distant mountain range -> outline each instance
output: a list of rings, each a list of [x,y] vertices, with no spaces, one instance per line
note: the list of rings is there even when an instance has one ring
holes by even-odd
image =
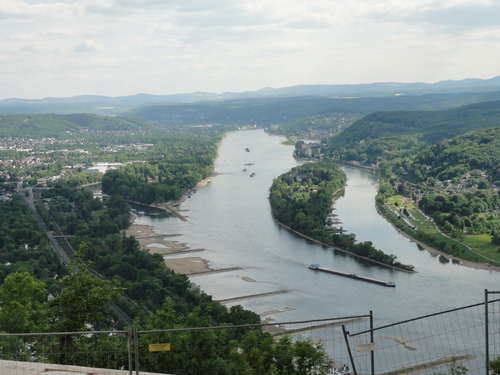
[[[199,92],[184,94],[162,95],[139,94],[131,96],[112,97],[87,95],[64,98],[48,98],[33,100],[16,98],[0,100],[0,113],[23,114],[48,113],[62,114],[77,113],[91,113],[105,115],[117,115],[138,107],[158,105],[170,105],[186,103],[237,101],[244,101],[250,99],[270,99],[300,97],[335,98],[339,99],[354,98],[376,98],[398,96],[418,96],[434,94],[447,94],[452,95],[469,93],[473,94],[500,91],[500,76],[489,79],[467,79],[455,81],[451,80],[428,84],[424,83],[398,83],[394,82],[366,84],[342,85],[301,85],[275,89],[271,88],[265,88],[256,91],[215,93]]]

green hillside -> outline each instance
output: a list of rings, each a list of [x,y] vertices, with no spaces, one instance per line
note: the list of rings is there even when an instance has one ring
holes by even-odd
[[[416,96],[395,96],[371,98],[337,98],[306,96],[301,97],[244,99],[180,104],[142,106],[123,113],[127,116],[136,117],[160,125],[188,125],[211,124],[236,125],[251,125],[266,126],[286,124],[292,121],[313,116],[324,116],[333,113],[337,116],[350,117],[354,114],[363,116],[375,112],[383,111],[438,110],[453,108],[466,104],[476,103],[488,100],[500,100],[500,92],[492,93],[466,94],[439,94]],[[304,120],[306,128],[310,121]]]
[[[37,115],[6,115],[0,116],[0,137],[52,137],[59,138],[69,134],[78,134],[83,132],[92,133],[127,132],[152,132],[155,128],[151,125],[143,120],[123,117],[109,117],[90,114],[74,114],[68,115],[41,114]]]
[[[500,126],[500,101],[491,101],[463,106],[455,109],[432,111],[412,111],[380,112],[371,114],[359,120],[337,136],[331,140],[334,146],[349,147],[363,141],[366,142],[377,139],[405,135],[416,135],[427,144],[433,144],[445,138],[451,138],[469,131]]]
[[[438,143],[425,149],[418,153],[414,159],[408,172],[410,177],[417,182],[425,181],[429,176],[443,181],[461,178],[467,173],[475,171],[481,171],[486,173],[491,182],[495,182],[500,186],[500,126],[494,128],[478,131],[474,131],[458,136],[451,140]]]

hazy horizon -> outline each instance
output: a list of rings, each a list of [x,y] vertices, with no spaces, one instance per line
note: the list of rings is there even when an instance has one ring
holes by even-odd
[[[203,1],[157,0],[83,0],[76,2],[65,0],[5,0],[0,5],[0,29],[2,33],[0,60],[1,83],[0,98],[23,98],[70,97],[79,95],[126,96],[144,93],[159,95],[200,92],[216,93],[254,91],[267,87],[280,88],[299,85],[376,83],[381,82],[420,82],[424,83],[471,78],[488,79],[498,75],[500,28],[496,16],[500,10],[500,3],[490,0],[417,0],[409,3],[393,0],[356,0],[348,2],[337,0],[292,1],[218,0]]]

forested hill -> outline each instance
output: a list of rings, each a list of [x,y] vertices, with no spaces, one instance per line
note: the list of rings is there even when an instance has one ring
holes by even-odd
[[[419,135],[421,140],[428,144],[433,144],[442,139],[451,138],[469,131],[500,126],[500,101],[491,101],[463,106],[455,109],[430,111],[409,111],[381,112],[370,114],[357,121],[344,131],[333,138],[331,143],[335,146],[346,147],[353,146],[361,141],[365,141],[387,137],[406,135]]]
[[[54,137],[58,138],[65,134],[71,133],[76,134],[84,132],[94,133],[105,132],[153,132],[155,129],[152,125],[140,119],[135,118],[115,117],[109,117],[90,114],[74,114],[66,115],[44,114],[36,115],[4,115],[0,116],[0,137]]]
[[[297,119],[329,113],[351,114],[356,113],[364,116],[377,111],[412,110],[433,110],[454,108],[464,104],[473,103],[489,100],[500,100],[500,92],[488,92],[490,93],[438,94],[415,96],[406,95],[371,98],[336,98],[307,96],[301,97],[261,98],[219,101],[184,104],[157,105],[140,107],[124,112],[124,115],[143,119],[157,124],[164,125],[231,124],[267,126],[277,124],[284,124]]]
[[[453,140],[440,142],[423,150],[417,154],[412,163],[409,172],[409,177],[418,182],[425,181],[429,176],[443,181],[463,177],[464,174],[476,171],[480,171],[486,173],[490,181],[500,186],[500,137],[500,126],[490,129],[470,132],[454,138]],[[481,188],[487,188],[488,185],[484,184]]]
[[[251,99],[274,100],[278,98],[311,97],[336,98],[385,98],[397,96],[402,99],[397,103],[404,103],[407,98],[419,98],[426,101],[435,94],[440,98],[433,101],[441,101],[446,107],[431,107],[433,109],[454,107],[468,103],[499,99],[500,81],[500,76],[489,79],[476,79],[470,78],[457,81],[447,80],[434,83],[411,83],[383,82],[366,84],[318,85],[302,85],[279,88],[265,88],[255,91],[213,93],[207,92],[199,92],[165,95],[138,94],[129,96],[107,97],[109,96],[83,95],[66,98],[49,97],[41,99],[29,99],[13,98],[0,100],[0,112],[18,114],[51,113],[65,114],[70,113],[92,113],[104,115],[116,115],[133,108],[146,106],[202,102],[218,102]],[[374,109],[376,110],[419,109],[394,107]],[[451,101],[446,106],[446,100]],[[456,100],[462,103],[456,104]]]

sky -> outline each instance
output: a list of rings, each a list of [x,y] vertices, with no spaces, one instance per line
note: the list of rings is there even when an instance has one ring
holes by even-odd
[[[0,99],[11,98],[35,99],[81,95],[123,96],[144,93],[163,95],[204,91],[213,93],[253,91],[268,87],[278,88],[306,84],[351,84],[381,82],[432,82],[470,78],[488,79],[500,75],[500,0],[0,0]]]

